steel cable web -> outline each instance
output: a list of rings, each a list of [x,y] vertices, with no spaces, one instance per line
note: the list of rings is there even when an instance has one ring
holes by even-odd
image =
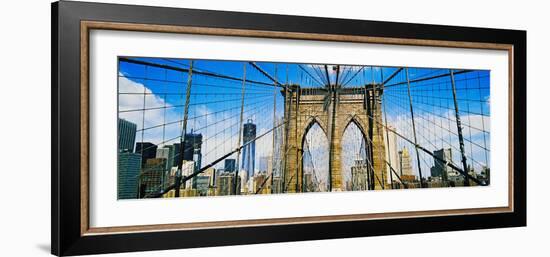
[[[207,176],[215,176],[204,191],[192,193],[198,195],[209,195],[220,192],[219,176],[232,176],[226,172],[233,172],[232,187],[228,194],[282,193],[294,185],[284,185],[294,180],[298,191],[311,192],[328,191],[332,185],[330,173],[332,134],[313,122],[304,133],[298,158],[303,173],[285,171],[289,149],[286,145],[289,135],[285,95],[299,89],[309,94],[322,92],[334,94],[334,103],[329,100],[325,113],[292,113],[296,119],[330,120],[334,105],[340,105],[340,95],[356,95],[364,98],[365,113],[354,114],[371,121],[370,128],[360,128],[352,117],[349,124],[345,124],[340,140],[342,183],[345,191],[410,187],[457,186],[470,183],[487,185],[490,166],[490,122],[489,71],[483,71],[424,68],[299,64],[279,65],[279,70],[276,63],[185,60],[162,58],[119,58],[120,66],[131,72],[118,72],[118,118],[135,124],[136,141],[135,152],[118,153],[122,155],[138,154],[142,160],[139,174],[133,176],[139,181],[139,197],[161,197],[177,187],[187,194]],[[245,128],[254,125],[254,133],[245,138]],[[233,160],[233,170],[224,167]],[[297,100],[289,104],[302,104]]]

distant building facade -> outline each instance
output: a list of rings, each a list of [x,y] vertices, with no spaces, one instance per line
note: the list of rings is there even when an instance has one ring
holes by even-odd
[[[355,165],[351,167],[351,172],[352,176],[351,183],[351,190],[354,191],[359,191],[366,190],[368,189],[367,176],[367,165],[365,161],[366,160],[359,159],[361,160],[355,160]]]
[[[156,158],[157,147],[158,146],[154,144],[149,142],[137,142],[136,145],[135,153],[137,153],[141,155],[142,161],[142,166],[144,166],[148,159],[151,159]]]
[[[117,199],[133,199],[138,198],[138,179],[142,164],[142,159],[140,154],[133,153],[137,125],[133,123],[119,118],[118,121],[118,144],[117,177]]]
[[[387,171],[387,183],[391,183],[391,180],[396,181],[399,179],[394,174],[399,172],[400,163],[399,158],[399,152],[397,144],[397,135],[390,130],[395,130],[395,128],[391,126],[388,126],[387,137],[387,142],[385,142],[387,145],[386,149]],[[395,172],[393,174],[392,167]],[[391,163],[391,168],[389,167]]]
[[[259,160],[259,171],[262,172],[266,172],[271,173],[272,171],[272,157],[270,156],[261,156]]]
[[[213,187],[215,186],[216,176],[217,178],[217,173],[215,169],[216,168],[211,167],[211,168],[206,169],[203,174],[206,176],[208,176],[210,179],[209,183],[209,187]]]
[[[282,193],[282,178],[279,176],[274,176],[273,179],[272,188],[272,192],[273,194],[277,194]]]
[[[234,193],[235,173],[223,172],[225,173],[220,174],[217,180],[216,193],[216,195],[220,196],[229,195],[234,195]],[[237,180],[237,185],[241,184],[240,183],[240,179]],[[237,191],[240,191],[240,186],[237,186]]]
[[[234,159],[225,159],[224,162],[224,171],[227,172],[235,172],[236,170],[236,160]]]
[[[403,148],[402,150],[398,152],[400,161],[400,176],[414,176],[414,175],[411,162],[411,157],[407,148]]]
[[[313,174],[310,172],[303,174],[303,182],[304,192],[314,192],[315,190],[313,179]],[[278,188],[278,184],[277,186],[275,183],[280,183],[280,178],[278,177],[275,179],[274,179],[274,188]]]
[[[241,167],[248,173],[248,177],[254,177],[255,161],[255,147],[256,129],[256,125],[252,123],[252,120],[248,120],[246,124],[244,124],[243,131],[243,142],[244,146],[242,152],[242,163]]]
[[[196,176],[194,179],[195,183],[195,188],[199,196],[206,196],[210,187],[210,182],[211,178],[210,176],[202,175],[200,176]]]
[[[175,159],[174,161],[175,153],[175,146],[173,145],[167,145],[161,148],[158,148],[156,154],[156,158],[162,158],[166,159],[166,165],[165,169],[168,170],[172,167],[177,165],[174,165]]]
[[[141,155],[135,153],[129,152],[118,152],[118,161],[117,184],[117,195],[118,199],[134,199],[138,198],[138,178],[140,173],[141,165]]]
[[[202,155],[201,151],[202,145],[202,141],[203,139],[202,134],[194,134],[193,132],[185,134],[183,151],[183,160],[189,161],[193,161],[195,166],[193,171],[197,171],[201,168],[202,162]]]
[[[133,152],[134,150],[135,139],[136,135],[136,131],[137,125],[131,122],[124,119],[119,118],[118,121],[118,147],[119,151]]]
[[[262,194],[266,194],[271,191],[270,190],[270,183],[268,175],[264,172],[260,172],[260,173],[255,174],[253,178],[252,189],[254,190],[250,190],[252,194],[256,194],[257,193]]]
[[[454,176],[454,170],[445,163],[452,163],[452,149],[450,148],[443,149],[437,150],[433,152],[434,156],[434,166],[431,167],[430,171],[432,177],[440,177],[443,182],[448,181],[450,176]]]
[[[143,198],[159,192],[163,189],[164,185],[164,181],[166,176],[165,170],[166,160],[162,158],[152,158],[148,159],[142,169],[142,171],[139,177],[139,187],[140,198]]]
[[[194,161],[183,160],[181,168],[183,178],[184,177],[189,176],[195,172],[195,165]],[[185,188],[194,188],[194,182],[195,178],[191,178],[184,183]]]
[[[248,188],[249,190],[248,182],[249,180],[248,173],[243,170],[242,169],[240,173],[239,171],[240,187],[240,193],[244,194],[249,192]]]

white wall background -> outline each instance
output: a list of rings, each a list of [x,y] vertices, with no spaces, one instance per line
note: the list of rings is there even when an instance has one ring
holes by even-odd
[[[313,256],[380,255],[435,256],[463,256],[465,244],[472,248],[466,251],[470,256],[500,256],[517,255],[540,256],[547,255],[547,240],[550,227],[550,202],[547,198],[550,194],[550,172],[546,165],[550,140],[545,137],[548,133],[547,113],[550,88],[547,77],[550,58],[550,33],[547,27],[549,6],[543,1],[479,1],[465,0],[450,2],[434,0],[398,1],[394,0],[374,1],[362,1],[342,0],[325,2],[286,0],[262,1],[167,0],[154,2],[158,5],[177,6],[192,8],[345,18],[518,29],[528,31],[528,214],[528,228],[518,228],[422,234],[316,241],[253,245],[121,254],[117,256],[202,256]],[[4,2],[0,19],[2,38],[0,45],[0,139],[2,143],[0,150],[1,173],[0,186],[0,256],[45,256],[49,254],[50,234],[50,57],[50,0],[29,0]],[[140,0],[119,0],[111,2],[150,4],[154,1]]]

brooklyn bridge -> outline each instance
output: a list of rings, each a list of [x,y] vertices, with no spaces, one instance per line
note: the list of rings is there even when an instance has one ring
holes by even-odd
[[[226,61],[120,57],[118,76],[118,199],[265,194],[381,190],[473,186],[486,186],[490,184],[490,72],[485,70],[470,70],[446,68],[386,67],[377,66]]]

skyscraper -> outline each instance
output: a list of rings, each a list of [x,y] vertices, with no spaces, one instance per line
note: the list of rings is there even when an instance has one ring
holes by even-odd
[[[207,169],[203,172],[204,176],[210,176],[209,187],[215,187],[215,183],[217,175],[215,168],[211,167]]]
[[[236,170],[236,160],[234,159],[225,159],[224,162],[224,171],[227,172],[235,172]]]
[[[174,150],[174,157],[173,161],[171,165],[173,167],[178,166],[178,164],[180,156],[180,143],[175,143],[173,144]]]
[[[119,151],[122,151],[133,152],[135,142],[136,130],[137,126],[133,123],[123,119],[118,118],[118,147]]]
[[[367,190],[367,166],[366,162],[362,159],[357,159],[359,160],[355,160],[355,165],[351,167],[351,172],[352,176],[351,183],[351,190],[354,191],[358,191]]]
[[[210,176],[202,175],[201,176],[197,176],[194,178],[195,184],[195,189],[197,190],[197,194],[201,196],[206,196],[208,192],[208,190],[210,186],[211,177]]]
[[[175,146],[173,145],[165,145],[164,147],[160,148],[158,148],[156,154],[156,158],[162,158],[166,159],[166,170],[168,170],[172,167],[174,166]]]
[[[183,160],[181,168],[182,174],[180,175],[185,176],[189,176],[194,173],[195,169],[194,171],[195,164],[194,161]],[[184,185],[186,189],[188,189],[193,188],[194,182],[194,178],[190,178],[192,179],[187,180]]]
[[[165,174],[165,170],[166,160],[162,158],[149,158],[146,162],[139,177],[140,179],[140,192],[140,198],[142,198],[161,191],[164,186]]]
[[[134,123],[118,118],[118,151],[119,149],[117,165],[117,195],[118,199],[134,199],[138,197],[138,178],[142,163],[141,154],[132,153],[134,148],[136,131],[137,126]]]
[[[399,173],[399,169],[400,165],[399,162],[399,158],[397,142],[397,135],[390,131],[396,129],[391,126],[388,126],[387,136],[388,134],[386,145],[387,143],[387,147],[385,147],[386,153],[386,160],[388,160],[387,166],[387,182],[391,184],[391,179],[392,177],[394,181],[398,180],[397,176],[394,175],[396,174],[390,174],[393,173],[391,169],[392,168],[394,169],[396,173]],[[390,165],[391,163],[391,167],[390,169]]]
[[[226,195],[233,195],[234,193],[235,173],[221,173],[217,181],[216,195],[221,195],[219,196]],[[237,180],[237,185],[241,184],[240,183],[240,179]],[[237,191],[240,191],[240,186],[237,186]]]
[[[202,156],[201,152],[202,140],[202,134],[194,134],[193,131],[190,133],[185,134],[184,143],[183,156],[183,160],[190,161],[194,161],[195,166],[194,170],[196,171],[201,168],[201,162]],[[175,152],[179,153],[179,149]]]
[[[304,192],[313,192],[315,188],[314,189],[313,178],[313,174],[311,173],[304,173],[303,176],[303,182]],[[279,182],[279,180],[274,180],[274,183],[275,181]],[[276,187],[275,183],[274,185],[274,187]]]
[[[141,155],[142,161],[142,165],[143,167],[146,163],[149,158],[150,159],[156,158],[157,145],[154,144],[149,142],[137,142],[136,145],[135,153],[137,153]]]
[[[241,194],[245,194],[248,193],[248,186],[247,184],[249,180],[248,173],[242,171],[238,174],[239,178],[240,182],[239,181],[240,190],[237,191],[241,193]]]
[[[266,172],[271,173],[272,171],[272,157],[270,156],[263,156],[259,158],[259,171],[262,172]]]
[[[412,167],[411,162],[411,157],[407,148],[403,147],[405,148],[401,149],[403,150],[398,152],[400,156],[400,176],[404,176],[402,175],[409,176],[414,176]]]
[[[138,198],[138,177],[140,172],[141,164],[141,155],[136,153],[126,152],[118,152],[118,161],[117,184],[117,195],[118,199],[134,199]]]
[[[252,123],[250,118],[245,125],[244,123],[243,132],[243,144],[246,144],[243,149],[242,159],[242,163],[241,167],[248,173],[248,177],[252,178],[254,176],[255,162],[255,147],[256,129],[256,125]]]
[[[483,166],[482,169],[481,174],[483,177],[487,185],[491,184],[490,183],[490,168],[486,166]]]
[[[452,152],[451,148],[445,148],[447,149],[442,149],[434,151],[434,165],[430,170],[432,178],[433,177],[441,177],[442,181],[447,181],[449,176],[450,175],[454,175],[454,170],[445,164],[448,162],[452,163]]]

